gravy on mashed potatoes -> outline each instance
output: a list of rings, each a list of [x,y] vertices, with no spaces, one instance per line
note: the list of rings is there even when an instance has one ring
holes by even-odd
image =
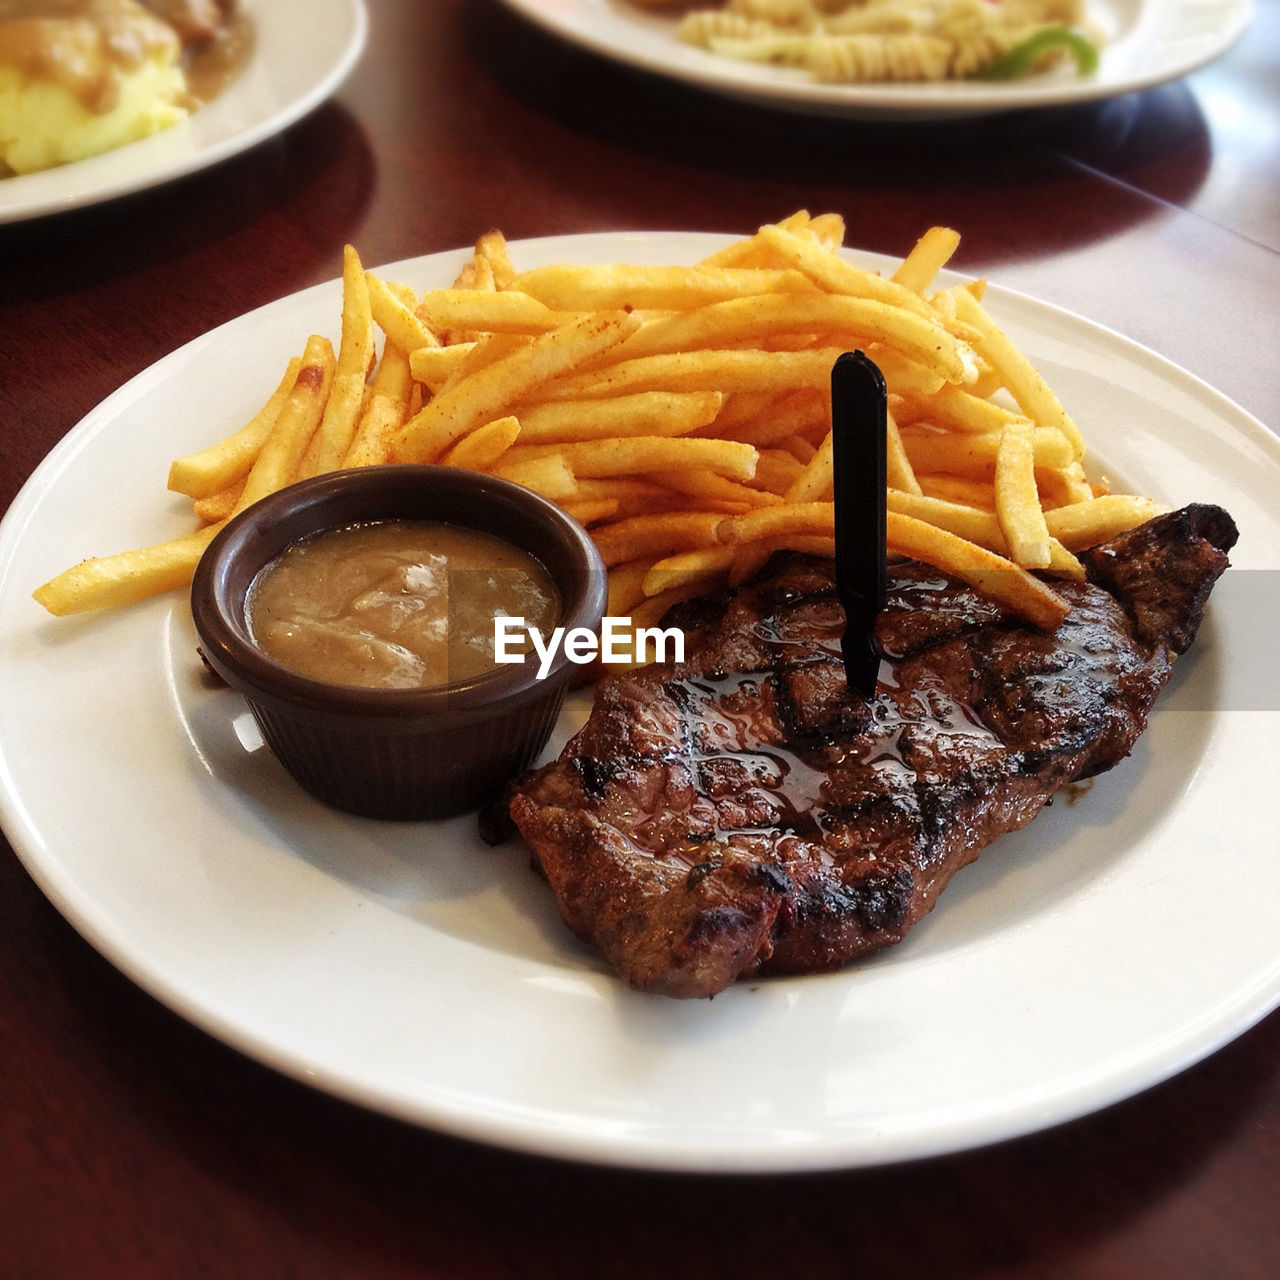
[[[248,48],[248,23],[232,0],[0,0],[0,174],[33,172],[109,150],[172,126],[223,88],[241,64]]]
[[[548,631],[559,619],[561,604],[557,588],[544,566],[530,554],[491,534],[445,523],[392,520],[329,530],[294,543],[257,575],[249,593],[248,621],[255,643],[272,658],[300,673],[329,683],[388,688],[428,687],[468,680],[495,669],[494,616],[523,617],[528,626]]]

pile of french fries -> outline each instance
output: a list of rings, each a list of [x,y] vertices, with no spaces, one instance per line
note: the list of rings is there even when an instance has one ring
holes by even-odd
[[[860,348],[880,366],[889,392],[887,548],[957,575],[1040,627],[1055,628],[1068,609],[1051,580],[1084,576],[1075,553],[1166,510],[1149,499],[1111,494],[1085,478],[1083,436],[1046,382],[985,310],[981,280],[937,289],[934,280],[960,243],[956,232],[936,226],[925,233],[890,277],[854,266],[842,255],[843,219],[800,211],[690,266],[553,265],[517,272],[500,231],[481,236],[452,287],[417,292],[364,269],[354,248],[345,249],[340,345],[313,334],[253,420],[221,441],[172,463],[168,488],[192,498],[197,529],[161,545],[83,561],[34,592],[54,615],[119,605],[188,583],[203,549],[227,520],[262,497],[296,480],[340,468],[407,462],[467,467],[519,482],[557,503],[587,526],[609,570],[609,613],[651,628],[673,603],[749,579],[779,549],[834,555],[830,371],[841,352]]]

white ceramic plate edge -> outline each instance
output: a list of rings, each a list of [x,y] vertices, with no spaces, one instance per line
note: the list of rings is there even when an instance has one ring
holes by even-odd
[[[233,109],[248,96],[245,78],[262,69],[260,59],[296,57],[298,50],[278,39],[258,40],[242,75],[219,98],[169,130],[85,160],[31,174],[0,178],[0,225],[68,211],[111,200],[172,181],[238,155],[291,126],[333,94],[350,73],[364,50],[369,21],[363,0],[336,0],[335,11],[342,22],[335,47],[317,63],[307,85],[260,110],[252,105],[245,107],[246,119],[221,129],[210,125],[212,115]],[[270,16],[272,30],[281,24],[280,0],[258,0],[248,11],[257,22],[262,4],[277,6]],[[283,15],[285,24],[307,19],[307,0],[284,0],[297,12]]]
[[[1139,26],[1155,31],[1175,23],[1163,57],[1159,43],[1150,43],[1136,30],[1142,47],[1129,47],[1109,60],[1105,50],[1100,71],[1090,78],[1041,77],[1031,81],[999,85],[981,83],[824,85],[781,69],[737,62],[676,42],[670,32],[675,20],[628,8],[624,0],[578,0],[549,4],[542,0],[502,0],[513,10],[560,38],[642,71],[671,77],[707,91],[775,107],[806,112],[891,119],[940,118],[1075,105],[1145,89],[1187,75],[1225,53],[1244,32],[1252,18],[1253,0],[1208,0],[1216,19],[1207,31],[1184,37],[1176,30],[1176,18],[1185,10],[1191,30],[1203,26],[1204,2],[1177,0],[1179,14],[1157,13],[1160,22],[1149,22],[1146,15],[1159,0],[1144,0]]]

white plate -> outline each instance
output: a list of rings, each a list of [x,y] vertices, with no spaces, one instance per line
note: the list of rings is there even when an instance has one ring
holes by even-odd
[[[772,106],[824,114],[869,115],[885,118],[940,117],[1072,105],[1144,89],[1185,75],[1222,54],[1246,28],[1252,14],[1252,0],[1091,0],[1090,15],[1110,37],[1096,74],[1085,79],[1064,73],[999,84],[983,83],[820,85],[798,70],[731,60],[679,42],[675,37],[676,17],[618,0],[504,0],[511,8],[564,39],[642,70],[679,79],[709,91]]]
[[[13,222],[85,206],[155,186],[229,158],[284,130],[331,95],[351,70],[364,47],[368,18],[361,0],[245,0],[254,28],[254,47],[243,70],[221,95],[169,130],[88,159],[31,174],[0,178],[0,223]]]
[[[1074,804],[1059,803],[964,872],[903,946],[835,975],[742,984],[711,1001],[681,1002],[628,992],[565,930],[523,847],[485,848],[468,820],[406,827],[342,817],[307,799],[260,749],[236,696],[204,685],[184,597],[177,595],[108,615],[50,620],[30,598],[31,589],[82,556],[155,541],[189,527],[180,502],[162,497],[169,460],[247,420],[309,331],[338,335],[339,285],[301,292],[221,327],[160,361],[102,403],[49,454],[0,526],[0,820],[31,874],[77,929],[127,974],[182,1015],[253,1057],[312,1085],[428,1127],[529,1151],[603,1162],[676,1169],[777,1170],[865,1165],[969,1147],[1048,1126],[1128,1095],[1198,1060],[1260,1018],[1280,996],[1280,869],[1272,823],[1251,818],[1280,770],[1280,698],[1265,711],[1243,711],[1259,604],[1247,591],[1280,565],[1280,527],[1274,506],[1280,446],[1253,418],[1159,357],[1081,319],[992,286],[990,303],[1072,409],[1113,476],[1164,499],[1222,502],[1241,524],[1242,540],[1194,651],[1184,660],[1135,753]],[[511,249],[521,267],[557,260],[693,261],[725,242],[707,235],[611,234],[525,242]],[[465,256],[457,252],[384,269],[419,287],[447,285]]]

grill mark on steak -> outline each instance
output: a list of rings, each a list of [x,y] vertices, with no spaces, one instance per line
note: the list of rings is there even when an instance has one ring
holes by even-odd
[[[679,607],[663,621],[686,629],[686,662],[604,678],[590,718],[559,758],[516,787],[509,815],[531,846],[569,928],[594,945],[632,986],[682,997],[711,996],[744,975],[824,971],[899,940],[930,909],[953,874],[1000,834],[1026,824],[1063,785],[1110,768],[1131,751],[1175,657],[1193,641],[1205,601],[1237,536],[1229,516],[1216,507],[1193,506],[1156,519],[1083,555],[1089,581],[1056,583],[1072,607],[1055,634],[1039,632],[956,579],[917,563],[892,566],[877,632],[885,656],[875,697],[867,701],[848,690],[838,648],[843,621],[829,562],[800,556],[778,557],[746,587]]]

